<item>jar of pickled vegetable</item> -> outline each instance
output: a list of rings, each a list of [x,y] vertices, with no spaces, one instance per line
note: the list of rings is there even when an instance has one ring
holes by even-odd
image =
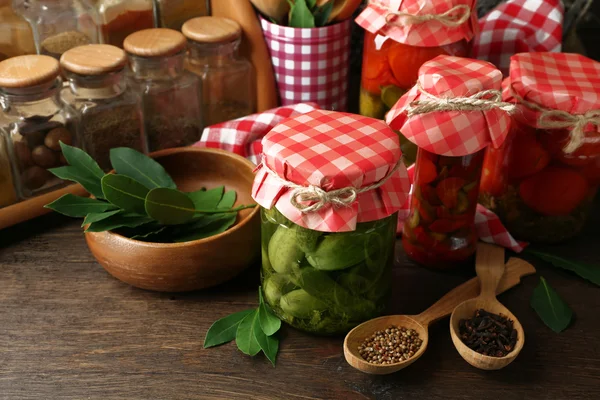
[[[413,143],[418,146],[414,183],[409,216],[403,226],[403,246],[408,256],[423,265],[441,269],[458,265],[474,254],[478,237],[474,221],[485,148],[490,145],[497,147],[503,143],[510,128],[510,111],[514,110],[514,105],[502,102],[500,93],[502,73],[488,62],[450,56],[439,56],[421,66],[417,84],[399,100],[386,116],[386,120],[391,127],[399,130]]]
[[[511,57],[510,76],[505,82],[504,100],[516,103],[518,110],[515,114],[515,124],[506,143],[498,149],[488,149],[484,165],[480,201],[483,205],[496,212],[512,235],[519,239],[534,242],[555,243],[572,237],[579,233],[588,218],[594,196],[597,192],[600,182],[600,63],[580,55],[561,53],[522,53]]]
[[[0,114],[0,128],[8,141],[7,149],[11,159],[13,178],[19,199],[25,199],[56,188],[64,183],[47,170],[67,163],[61,151],[60,142],[71,145],[75,140],[67,122],[72,118],[69,109],[60,101],[58,95],[63,83],[59,77],[59,62],[52,57],[40,55],[25,55],[11,58],[0,62],[0,103],[2,107]]]
[[[140,30],[154,28],[154,6],[152,0],[99,0],[96,5],[98,11],[100,22],[100,28],[103,43],[110,44],[115,46],[122,47],[124,39],[130,34]]]
[[[317,110],[286,120],[269,132],[263,139],[263,161],[258,169],[253,188],[253,197],[262,207],[262,262],[261,277],[265,300],[282,320],[299,329],[319,334],[337,334],[346,332],[361,322],[380,315],[386,307],[390,289],[398,210],[404,205],[409,189],[407,173],[401,161],[401,153],[397,136],[382,121],[345,113]]]
[[[239,56],[238,49],[241,42],[242,31],[238,23],[228,18],[214,17],[198,17],[187,21],[183,26],[182,31],[188,40],[189,50],[186,62],[186,69],[199,76],[202,81],[203,95],[204,121],[206,125],[211,125],[245,116],[255,112],[255,104],[256,94],[253,68],[249,61]]]
[[[202,100],[201,80],[194,74],[184,69],[186,50],[186,40],[183,34],[174,30],[163,28],[156,28],[138,31],[128,36],[123,43],[129,58],[131,73],[128,83],[131,88],[141,99],[143,122],[143,128],[148,140],[150,151],[191,145],[199,140],[203,129]]]
[[[363,115],[375,118],[382,118],[403,94],[414,85],[417,80],[419,69],[423,63],[439,55],[451,55],[466,57],[470,52],[471,42],[477,29],[477,18],[474,0],[445,0],[439,1],[417,0],[380,0],[369,2],[368,6],[355,21],[365,29],[359,111]]]

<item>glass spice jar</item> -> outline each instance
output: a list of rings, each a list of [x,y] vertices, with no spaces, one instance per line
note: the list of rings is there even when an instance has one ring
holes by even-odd
[[[79,146],[98,162],[99,166],[106,171],[111,170],[110,149],[118,147],[129,147],[144,153],[148,152],[147,140],[142,131],[141,110],[137,96],[127,90],[125,72],[127,57],[124,51],[112,45],[95,44],[78,47],[65,52],[60,61],[69,85],[61,91],[61,99],[73,109],[73,117],[70,122],[79,139]]]
[[[47,170],[51,168],[66,164],[59,141],[71,145],[75,138],[67,123],[71,117],[67,108],[59,100],[59,91],[63,84],[59,76],[59,63],[52,57],[40,55],[27,55],[10,58],[0,63],[0,102],[2,109],[0,116],[0,128],[8,140],[8,146],[17,193],[20,199],[26,199],[64,184]]]
[[[140,30],[154,28],[154,9],[152,0],[99,0],[96,5],[98,11],[100,23],[100,29],[103,43],[117,46],[122,48],[124,39],[130,34]]]
[[[188,38],[189,50],[186,62],[186,69],[199,76],[202,80],[203,96],[204,121],[207,126],[249,115],[255,112],[255,103],[256,95],[253,69],[251,63],[240,57],[237,51],[241,41],[241,29],[237,22],[227,18],[211,17],[198,17],[188,21],[183,25],[182,32]]]
[[[385,115],[401,96],[414,85],[418,77],[418,71],[422,64],[440,55],[450,55],[464,57],[469,55],[477,25],[475,1],[447,0],[433,2],[426,0],[383,0],[376,2],[370,2],[366,9],[356,20],[359,25],[366,29],[363,48],[363,57],[359,101],[359,114],[383,120]],[[404,157],[410,162],[414,161],[418,149],[399,132]],[[450,16],[442,17],[445,12],[450,12]],[[373,20],[373,15],[378,15],[377,19]]]
[[[93,4],[86,0],[38,0],[22,2],[15,1],[14,4],[20,4],[14,8],[29,22],[33,31],[37,53],[51,56],[58,59],[66,51],[77,46],[94,43],[99,43],[100,39],[98,14]]]
[[[0,61],[15,56],[27,54],[36,54],[35,45],[31,28],[28,22],[21,16],[14,11],[11,0],[0,0]]]
[[[128,54],[132,73],[129,80],[130,87],[141,98],[144,131],[148,139],[150,151],[190,145],[199,140],[203,129],[202,104],[202,91],[200,79],[195,75],[184,69],[186,46],[186,38],[179,32],[164,27],[139,31],[128,36],[124,42],[124,47]]]
[[[180,30],[185,22],[196,17],[207,16],[209,8],[208,6],[209,0],[154,0],[157,19],[159,26],[176,30]]]
[[[9,156],[8,147],[9,142],[8,133],[1,129],[0,130],[0,208],[10,205],[16,202],[17,200],[16,192],[12,176],[12,169]]]
[[[408,256],[422,265],[433,268],[444,269],[455,266],[468,259],[474,254],[478,237],[475,227],[475,215],[485,148],[490,144],[496,147],[502,144],[510,128],[510,117],[509,113],[515,106],[501,102],[501,72],[487,62],[450,56],[439,56],[421,65],[417,84],[404,95],[386,116],[386,120],[392,128],[401,130],[411,142],[418,146],[415,175],[409,215],[404,224],[402,242]]]
[[[409,188],[407,172],[401,161],[401,153],[397,136],[381,121],[346,113],[318,110],[289,119],[272,129],[263,139],[263,162],[258,168],[253,187],[253,198],[262,206],[262,258],[261,279],[265,301],[281,319],[296,328],[313,333],[328,335],[344,333],[358,324],[381,314],[385,310],[391,287],[391,268],[393,264],[398,210],[406,200]]]
[[[504,145],[498,149],[489,149],[486,155],[481,186],[480,202],[498,215],[511,234],[518,239],[542,243],[556,243],[573,237],[581,231],[589,217],[595,195],[600,185],[600,131],[598,119],[600,112],[600,63],[575,53],[519,53],[511,57],[510,75],[505,82],[504,97],[506,101],[515,102],[518,107],[512,131]]]

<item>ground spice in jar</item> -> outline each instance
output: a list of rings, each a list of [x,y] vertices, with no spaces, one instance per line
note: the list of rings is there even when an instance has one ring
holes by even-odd
[[[501,314],[500,315],[488,312],[482,309],[478,309],[475,313],[473,317],[469,319],[462,319],[459,323],[459,332],[461,340],[471,349],[486,356],[499,357],[503,357],[510,353],[514,348],[518,339],[517,332],[513,326],[513,321]]]
[[[370,363],[377,364],[392,364],[408,360],[420,349],[422,342],[417,331],[403,327],[391,326],[381,331],[377,331],[370,336],[366,338],[358,348],[359,353],[363,359]]]
[[[168,120],[162,116],[157,116],[153,118],[151,117],[146,123],[148,142],[150,151],[155,151],[165,149],[191,145],[199,140],[202,132],[201,124],[186,117],[175,118]]]
[[[44,39],[41,43],[41,54],[49,55],[58,58],[65,52],[70,49],[79,46],[80,46],[92,43],[86,34],[76,31],[66,31]]]

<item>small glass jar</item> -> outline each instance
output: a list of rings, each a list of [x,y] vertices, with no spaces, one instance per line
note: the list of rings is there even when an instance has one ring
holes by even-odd
[[[99,0],[96,5],[98,11],[100,23],[100,29],[103,43],[117,46],[122,48],[124,39],[130,34],[140,30],[154,28],[154,9],[152,0]]]
[[[24,2],[14,1],[19,4],[15,8],[30,24],[33,30],[37,53],[51,56],[58,59],[66,51],[74,47],[87,44],[99,43],[100,39],[98,15],[94,6],[87,0],[38,0]]]
[[[478,238],[474,221],[477,203],[481,173],[484,157],[484,150],[464,156],[444,156],[435,154],[420,148],[417,153],[415,177],[409,215],[403,229],[403,246],[408,256],[423,265],[438,268],[444,268],[466,260],[475,252]]]
[[[17,201],[16,191],[12,176],[12,168],[8,148],[9,142],[8,133],[1,129],[0,130],[0,208],[11,205]]]
[[[73,109],[73,117],[70,122],[79,139],[79,146],[98,162],[99,166],[105,171],[112,169],[110,159],[110,149],[118,147],[129,147],[144,153],[148,152],[147,141],[142,131],[141,110],[137,96],[127,90],[125,72],[127,57],[124,51],[112,45],[95,44],[78,47],[65,52],[61,58],[61,65],[69,84],[61,92],[61,99]]]
[[[26,55],[11,58],[0,63],[0,102],[2,109],[0,116],[0,126],[8,140],[8,150],[11,159],[15,185],[20,199],[26,199],[60,186],[64,183],[49,172],[49,168],[58,167],[66,163],[60,147],[60,142],[71,145],[76,141],[73,132],[69,130],[68,122],[71,117],[68,109],[59,99],[59,91],[63,84],[59,76],[59,63],[54,58],[40,55]]]
[[[255,112],[255,103],[256,95],[253,69],[251,63],[238,56],[238,48],[241,41],[241,27],[234,21],[226,18],[212,17],[198,17],[188,21],[183,25],[182,32],[188,38],[189,50],[186,60],[186,69],[200,77],[202,81],[203,97],[204,121],[207,126],[249,115]]]
[[[262,208],[262,260],[261,279],[265,301],[282,320],[303,331],[329,335],[345,333],[361,322],[382,314],[386,308],[391,288],[391,269],[393,265],[397,218],[396,213],[380,220],[357,224],[356,229],[350,232],[325,233],[301,227],[283,216],[275,207],[269,210]]]
[[[128,54],[132,73],[129,80],[130,87],[141,98],[144,131],[148,139],[149,151],[191,145],[199,140],[203,129],[201,81],[197,76],[184,69],[186,46],[186,39],[180,32],[163,28],[156,28],[136,32],[128,36],[124,42],[124,47]]]
[[[158,23],[160,27],[168,28],[176,30],[180,30],[185,22],[196,17],[207,16],[209,8],[208,6],[209,0],[154,0]]]
[[[0,0],[0,61],[15,56],[36,53],[35,45],[31,28],[28,22],[21,16],[14,11],[10,0]]]

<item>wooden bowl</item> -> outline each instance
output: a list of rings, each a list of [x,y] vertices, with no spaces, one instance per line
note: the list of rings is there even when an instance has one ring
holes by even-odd
[[[112,232],[85,233],[85,237],[90,250],[99,263],[115,278],[139,288],[165,292],[180,292],[201,289],[222,283],[234,277],[250,265],[258,260],[260,255],[260,219],[259,206],[240,211],[234,226],[222,233],[208,238],[181,243],[155,243],[133,240]],[[162,164],[182,191],[193,191],[204,187],[208,189],[224,185],[226,190],[235,190],[237,195],[236,205],[255,203],[251,196],[251,189],[254,177],[254,165],[243,157],[222,150],[193,147],[161,150],[150,155]]]

